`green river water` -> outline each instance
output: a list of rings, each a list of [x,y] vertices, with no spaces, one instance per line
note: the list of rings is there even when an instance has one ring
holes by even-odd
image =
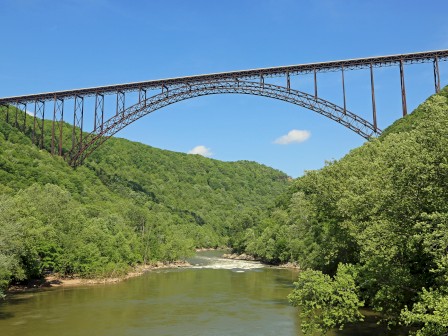
[[[292,284],[297,276],[297,271],[267,267],[257,263],[220,259],[218,251],[202,252],[189,261],[195,265],[191,268],[153,271],[117,284],[113,284],[49,289],[11,295],[8,299],[0,304],[0,335],[64,336],[75,335],[180,335],[184,336],[195,335],[300,335],[296,309],[289,306],[286,297],[292,288]],[[332,335],[351,335],[366,336],[383,334],[372,320],[341,331],[335,331]]]

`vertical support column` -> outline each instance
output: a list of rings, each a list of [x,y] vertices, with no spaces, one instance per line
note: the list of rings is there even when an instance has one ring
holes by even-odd
[[[10,104],[6,104],[8,105],[5,105],[6,111],[6,123],[9,123],[9,116]]]
[[[315,67],[314,70],[314,98],[317,99],[318,95],[317,80],[317,73]]]
[[[15,115],[14,126],[20,130],[25,131],[26,115],[26,103],[21,103],[20,101],[16,101],[18,102],[14,103],[15,111]],[[21,128],[19,117],[20,111],[21,111],[25,112],[24,119],[23,130],[22,127]]]
[[[262,88],[263,89],[264,89],[264,85],[265,81],[264,83],[264,78],[263,74],[260,74],[260,85]]]
[[[14,105],[15,109],[15,114],[14,127],[18,128],[19,123],[18,120],[18,113],[20,104],[21,103],[17,101]]]
[[[34,108],[33,122],[32,139],[32,143],[35,144],[36,135],[36,131],[37,115],[37,101],[35,101]]]
[[[407,114],[406,92],[405,86],[404,73],[403,61],[401,60],[400,60],[400,66],[399,64],[400,70],[400,76],[401,88],[402,104],[402,108],[403,116],[406,116]]]
[[[54,99],[54,111],[53,115],[52,134],[52,138],[51,151],[52,155],[59,154],[57,155],[62,156],[63,134],[63,124],[64,104],[64,100],[60,99],[55,96]],[[57,149],[57,154],[56,152]]]
[[[346,103],[346,98],[345,85],[344,70],[344,66],[341,67],[342,84],[343,96],[343,100],[344,114],[345,114],[347,110]]]
[[[438,59],[437,55],[434,59],[433,64],[434,76],[435,92],[438,93],[439,93],[441,88],[440,83],[440,77],[439,68]]]
[[[40,148],[43,149],[44,147],[44,133],[45,109],[45,103],[43,100],[41,103],[42,108],[41,117],[40,135]]]
[[[147,92],[147,90],[143,88],[140,88],[139,91],[139,104],[144,103],[144,106],[146,106]],[[191,86],[189,86],[190,90],[191,92]]]
[[[123,115],[125,108],[125,93],[121,91],[117,91],[117,95],[116,110],[116,115],[120,114],[121,112]]]
[[[373,66],[371,62],[370,66],[370,70],[371,86],[372,105],[373,119],[374,131],[377,132],[377,123],[376,104],[375,98],[374,81]]]
[[[32,142],[34,143],[42,149],[44,146],[44,128],[45,106],[45,101],[42,101],[36,100],[34,106],[34,120],[33,125]],[[41,118],[40,122],[37,120]]]
[[[77,154],[73,152],[75,151],[74,150],[77,145],[79,146],[78,150],[80,150],[82,145],[83,129],[83,115],[84,101],[84,97],[80,96],[76,96],[75,98],[74,107],[74,116],[72,136],[72,146],[73,154]]]
[[[95,96],[95,101],[94,122],[94,132],[96,132],[98,128],[99,128],[101,133],[103,131],[104,115],[104,95],[102,94],[98,94],[98,92]]]
[[[51,147],[51,154],[54,155],[55,153],[55,126],[57,117],[56,116],[56,112],[57,106],[56,108],[57,102],[57,98],[58,97],[54,96],[53,107],[53,113],[52,128]]]
[[[26,131],[26,126],[27,112],[26,114],[27,108],[27,103],[22,103],[18,102],[16,108],[17,106],[16,113],[16,121],[18,129],[21,129],[23,133],[24,132]],[[18,111],[22,111],[24,112],[23,117],[23,121],[22,125],[19,125],[19,122],[17,114],[20,112]]]
[[[287,89],[289,93],[290,90],[290,75],[288,71],[286,74],[287,84]]]
[[[63,119],[64,105],[64,101],[63,99],[59,100],[59,101],[61,105],[60,110],[60,119],[58,124],[59,130],[59,139],[58,146],[59,144],[58,151],[59,156],[62,156],[63,152],[63,133],[64,123]]]

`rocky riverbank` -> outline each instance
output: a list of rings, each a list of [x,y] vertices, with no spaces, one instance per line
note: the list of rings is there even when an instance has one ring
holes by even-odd
[[[27,282],[28,283],[11,285],[8,289],[7,293],[21,292],[33,290],[41,288],[66,287],[90,285],[103,284],[108,284],[120,282],[127,279],[139,276],[149,271],[164,269],[187,267],[191,266],[187,261],[176,261],[168,263],[158,262],[153,264],[141,265],[135,267],[134,269],[123,276],[100,278],[82,278],[74,276],[75,277],[61,277],[55,274],[51,274],[42,279],[34,279]]]

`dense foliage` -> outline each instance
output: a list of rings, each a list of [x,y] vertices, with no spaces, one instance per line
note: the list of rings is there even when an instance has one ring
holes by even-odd
[[[85,165],[94,171],[101,180],[113,190],[141,203],[143,199],[154,212],[161,208],[172,213],[201,227],[195,239],[195,244],[199,247],[225,245],[229,234],[238,218],[248,211],[264,209],[273,204],[274,197],[284,192],[288,182],[285,174],[271,168],[250,161],[224,162],[210,159],[197,155],[190,155],[162,150],[122,139],[110,139],[94,154]]]
[[[340,264],[336,274],[333,279],[330,276],[319,271],[311,270],[302,271],[299,275],[298,281],[294,283],[295,289],[288,297],[289,301],[292,305],[301,307],[300,313],[302,332],[307,333],[317,331],[326,333],[331,329],[338,327],[342,328],[347,323],[362,320],[362,316],[358,309],[364,305],[357,295],[358,288],[355,283],[356,273],[356,269],[351,265]]]
[[[20,132],[11,120],[6,124],[4,111],[0,111],[0,288],[5,288],[10,282],[41,277],[48,272],[56,272],[64,276],[75,275],[86,277],[112,276],[122,274],[135,264],[181,259],[191,254],[195,247],[214,247],[226,244],[232,228],[233,219],[253,208],[263,212],[275,196],[284,191],[288,183],[286,174],[252,162],[227,163],[192,155],[164,151],[121,139],[110,139],[85,165],[74,170],[59,157],[53,157],[45,150],[40,150],[31,143],[32,133],[30,126]],[[45,131],[45,148],[50,150],[51,126],[48,122]],[[64,125],[64,152],[69,145],[70,125]],[[19,120],[23,120],[24,114],[18,110]]]
[[[356,270],[356,285],[359,289],[359,299],[382,314],[384,321],[391,326],[402,324],[411,326],[420,335],[440,336],[448,333],[447,305],[448,299],[448,87],[439,94],[431,97],[410,115],[398,121],[385,131],[380,138],[371,140],[339,161],[327,164],[322,170],[309,172],[295,181],[288,193],[284,195],[268,217],[260,216],[258,223],[247,227],[241,226],[235,248],[251,253],[271,262],[295,261],[304,269],[313,269],[334,278],[339,264],[352,265]],[[318,288],[322,282],[315,272],[303,274],[293,295],[297,297],[294,301],[302,308],[301,314],[309,314],[308,304],[322,300],[321,294],[318,298],[305,296],[301,283],[313,280]],[[357,299],[349,299],[353,304]]]

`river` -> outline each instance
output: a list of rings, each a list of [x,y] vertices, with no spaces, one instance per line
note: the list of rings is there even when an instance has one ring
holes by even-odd
[[[64,336],[75,335],[130,335],[134,336],[151,335],[180,335],[184,336],[203,335],[282,335],[301,335],[296,309],[289,306],[286,298],[298,273],[294,270],[273,268],[254,262],[226,260],[219,257],[220,251],[209,251],[200,253],[189,261],[194,265],[190,268],[162,270],[148,272],[141,276],[114,284],[73,287],[61,287],[11,295],[8,299],[0,304],[0,335]],[[342,332],[336,331],[331,335],[383,335],[374,322],[371,321],[353,326]]]

